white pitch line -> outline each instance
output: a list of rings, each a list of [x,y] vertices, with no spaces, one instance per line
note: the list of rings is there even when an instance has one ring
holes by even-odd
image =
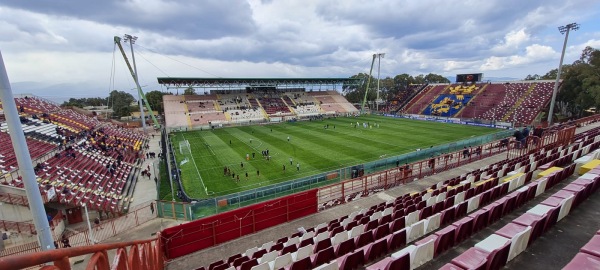
[[[201,176],[198,168],[194,159],[193,154],[192,152],[191,155],[192,161],[199,177],[204,188],[205,192],[205,193],[207,196],[209,195],[208,192],[206,185],[205,185]],[[182,133],[182,137],[186,140],[184,135]]]

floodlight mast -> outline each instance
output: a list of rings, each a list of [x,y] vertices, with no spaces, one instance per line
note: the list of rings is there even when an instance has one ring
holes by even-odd
[[[134,71],[134,78],[135,82],[138,87],[138,88],[142,88],[139,85],[137,69],[135,59],[133,48],[133,45],[136,41],[138,37],[127,34],[124,35],[124,40],[125,42],[129,42],[132,56],[132,59]],[[138,101],[140,109],[140,113],[142,124],[143,132],[146,133],[146,129],[145,116],[143,108],[143,103],[142,98],[140,93],[142,89],[138,89]]]
[[[114,41],[121,53],[133,79],[136,84],[138,91],[140,106],[142,106],[142,99],[145,103],[146,109],[147,109],[150,117],[152,118],[155,128],[160,128],[160,125],[157,120],[153,113],[152,109],[142,90],[142,88],[139,83],[137,73],[137,69],[132,68],[127,57],[125,52],[121,44],[121,37],[115,36]],[[144,112],[141,108],[142,123],[145,128],[145,121]],[[129,38],[129,39],[134,41],[138,38],[129,35],[125,35],[125,38]],[[132,50],[132,57],[133,55],[133,48]],[[135,60],[134,62],[134,68],[135,66]]]
[[[377,103],[376,107],[377,109],[375,110],[379,111],[380,95],[379,97],[380,91],[380,68],[381,58],[384,58],[385,54],[386,53],[379,53],[377,54],[378,62],[378,73],[377,88],[377,92],[376,103]]]
[[[558,29],[561,34],[565,34],[565,36],[557,74],[550,105],[547,121],[548,122],[548,126],[552,126],[552,121],[557,93],[561,75],[564,57],[570,30],[575,31],[579,29],[579,23],[571,23],[564,26],[559,26]]]
[[[361,114],[364,114],[366,104],[367,100],[367,97],[371,80],[374,63],[377,56],[377,54],[373,54],[373,57],[370,70],[368,79],[365,91],[365,93],[363,101],[361,108]]]

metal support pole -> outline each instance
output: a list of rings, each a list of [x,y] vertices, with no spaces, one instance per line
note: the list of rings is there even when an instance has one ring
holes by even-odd
[[[140,94],[141,89],[138,78],[138,74],[135,59],[133,47],[133,44],[137,38],[136,36],[134,40],[134,38],[129,38],[130,50],[131,50],[133,66],[135,75],[135,82],[138,88],[138,101],[140,109],[143,132],[146,133],[146,128],[145,115],[143,107],[143,103],[141,93]]]
[[[577,23],[572,23],[565,26],[558,27],[561,33],[565,33],[565,37],[564,41],[561,55],[558,69],[555,83],[552,96],[547,120],[548,126],[552,126],[552,119],[554,111],[555,103],[559,85],[562,69],[565,52],[568,39],[570,30],[577,30],[579,26]]]
[[[39,243],[42,250],[50,250],[55,248],[49,224],[41,194],[37,183],[32,161],[20,121],[19,116],[14,98],[2,56],[0,51],[0,101],[2,102],[7,124],[10,132],[10,136],[12,144],[17,160],[20,173],[23,177],[23,181],[37,234]]]
[[[88,211],[87,206],[85,203],[82,203],[83,208],[84,207],[86,218],[87,223],[89,232],[89,239],[93,244],[98,243],[93,234],[93,231],[91,225]]]

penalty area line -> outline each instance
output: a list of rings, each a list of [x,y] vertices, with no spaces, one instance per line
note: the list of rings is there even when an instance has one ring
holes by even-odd
[[[202,185],[203,185],[205,192],[205,193],[208,197],[208,190],[205,184],[204,183],[198,168],[196,164],[195,160],[193,156],[193,154],[191,154],[192,161],[196,170],[197,173],[200,179]],[[182,137],[186,140],[184,135],[182,133]]]

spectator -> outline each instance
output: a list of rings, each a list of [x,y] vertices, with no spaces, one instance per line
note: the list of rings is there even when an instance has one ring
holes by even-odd
[[[516,130],[513,135],[518,143],[517,146],[517,148],[521,148],[521,142],[522,142],[524,137],[523,136],[522,132],[520,130]]]
[[[63,245],[64,249],[65,248],[71,247],[69,240],[67,236],[63,234],[62,237],[61,241]]]

